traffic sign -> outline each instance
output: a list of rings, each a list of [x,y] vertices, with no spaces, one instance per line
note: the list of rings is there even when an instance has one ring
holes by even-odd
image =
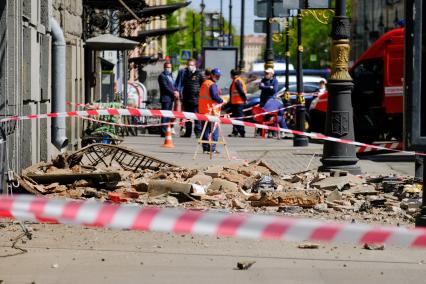
[[[257,17],[266,18],[267,16],[267,2],[272,1],[273,9],[273,17],[289,17],[290,10],[299,9],[331,9],[331,0],[255,0],[254,3],[254,12]]]
[[[254,32],[257,33],[266,33],[266,20],[254,20]],[[273,23],[272,26],[272,32],[275,33],[280,33],[280,27],[279,23]]]
[[[191,59],[191,51],[189,50],[181,50],[181,60],[183,61],[187,61]]]

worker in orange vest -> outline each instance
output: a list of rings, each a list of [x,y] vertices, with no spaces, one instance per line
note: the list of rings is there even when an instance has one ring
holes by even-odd
[[[220,79],[221,75],[221,71],[217,68],[213,68],[210,72],[209,76],[203,83],[200,90],[199,97],[199,113],[204,114],[220,114],[220,105],[224,102],[220,97],[220,91],[216,83]],[[214,127],[214,122],[202,121],[203,127],[207,122],[208,124],[202,138],[205,141],[209,140],[209,136]],[[203,143],[202,145],[203,149],[203,153],[210,153],[210,150],[214,153],[219,153],[216,149],[216,144],[209,144]],[[212,135],[212,141],[218,141],[219,135],[219,131],[216,126]],[[217,111],[219,113],[214,113]],[[210,149],[210,145],[212,148]]]
[[[232,69],[231,72],[232,83],[230,89],[230,103],[231,107],[230,109],[232,113],[231,116],[236,118],[244,116],[243,110],[247,99],[246,95],[247,93],[247,88],[245,82],[240,78],[241,72],[237,69]],[[244,126],[238,125],[233,125],[232,135],[231,133],[228,137],[237,137],[239,134],[241,137],[245,137],[245,130]]]

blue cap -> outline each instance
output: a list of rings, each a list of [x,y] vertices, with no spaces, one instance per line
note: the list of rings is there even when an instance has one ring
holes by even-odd
[[[214,68],[211,70],[211,74],[217,76],[221,76],[221,72],[220,69],[216,68]]]

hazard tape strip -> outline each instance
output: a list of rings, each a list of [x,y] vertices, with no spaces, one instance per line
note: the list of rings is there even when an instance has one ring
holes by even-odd
[[[388,149],[380,146],[358,142],[352,140],[342,139],[312,132],[312,133],[295,130],[286,129],[272,126],[265,125],[223,117],[214,116],[196,113],[171,111],[167,110],[158,110],[142,109],[129,108],[125,109],[103,109],[97,110],[75,111],[22,116],[8,117],[0,119],[0,123],[8,121],[18,121],[32,119],[67,117],[81,117],[107,115],[114,116],[146,116],[170,118],[183,119],[198,120],[214,122],[225,124],[239,125],[248,127],[252,127],[274,131],[279,131],[308,137],[314,139],[346,144],[362,147],[362,146],[374,148],[380,150],[387,150],[395,152],[400,152],[422,156],[426,156],[426,153],[408,151],[404,151],[393,149]]]
[[[280,112],[280,111],[294,108],[298,106],[300,106],[300,104],[295,104],[297,105],[293,105],[281,108],[276,110],[270,111],[265,112],[252,115],[239,117],[234,117],[231,119],[239,119],[237,120],[243,119],[252,118],[260,116],[262,116],[274,113]],[[250,109],[252,109],[251,107]],[[245,111],[244,109],[243,111]]]
[[[382,147],[387,150],[402,150],[403,148],[403,143],[401,142],[393,142],[391,143],[387,143],[377,144],[375,145],[379,145]],[[357,153],[359,154],[364,153],[374,152],[380,150],[376,148],[366,147],[368,146],[362,146],[357,149]]]
[[[377,226],[362,224],[350,224],[326,222],[318,220],[291,218],[279,216],[275,216],[248,214],[236,214],[205,211],[198,211],[176,208],[165,208],[143,207],[132,205],[103,203],[96,201],[56,200],[33,196],[20,195],[0,197],[0,217],[13,218],[24,221],[67,224],[106,228],[187,234],[212,235],[241,238],[262,239],[273,239],[289,241],[317,241],[333,243],[349,243],[353,244],[374,243],[380,243],[402,247],[421,248],[426,248],[426,229],[411,229],[400,227]]]

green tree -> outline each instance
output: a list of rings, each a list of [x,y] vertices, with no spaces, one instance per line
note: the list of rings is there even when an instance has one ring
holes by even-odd
[[[331,29],[331,23],[325,24],[319,23],[312,15],[308,14],[302,18],[302,45],[304,49],[303,52],[303,68],[310,69],[330,67],[330,52],[331,40],[329,36]],[[290,62],[295,64],[297,59],[297,21],[295,18],[290,20]],[[285,51],[285,30],[281,36],[281,40],[273,44],[274,55],[276,59],[283,59]]]
[[[180,50],[184,49],[187,50],[192,50],[193,46],[193,36],[195,39],[195,49],[198,54],[202,52],[201,45],[201,24],[202,18],[200,12],[189,8],[183,8],[185,9],[180,9],[171,15],[167,17],[167,27],[186,27],[186,29],[167,36],[167,55],[171,56],[175,55],[179,55]],[[233,46],[237,46],[239,42],[239,38],[240,37],[236,36],[235,27],[233,27]],[[229,29],[229,25],[227,21],[224,21],[224,33],[228,34]],[[184,1],[173,0],[169,0],[168,3],[170,4],[180,2]]]
[[[307,13],[303,16],[302,23],[302,43],[304,50],[302,64],[303,62],[303,68],[309,69],[324,68],[330,67],[331,56],[330,52],[331,44],[331,40],[330,36],[332,20],[334,13],[328,11],[327,15],[329,16],[327,24],[321,24],[312,14]],[[297,22],[296,17],[290,20],[291,24],[290,31],[290,62],[296,65],[297,47]],[[283,59],[285,50],[285,35],[283,31],[280,41],[273,44],[274,55],[276,59]],[[347,14],[350,18],[352,14],[352,1],[347,1]],[[332,6],[334,8],[334,0]],[[317,59],[314,61],[310,59]]]

